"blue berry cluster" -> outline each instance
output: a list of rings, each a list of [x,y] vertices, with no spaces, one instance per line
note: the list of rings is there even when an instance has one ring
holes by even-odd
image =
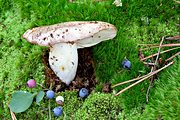
[[[60,106],[58,106],[53,109],[54,116],[58,117],[62,115],[63,113],[63,108]],[[53,99],[55,95],[55,92],[52,90],[48,90],[46,93],[46,97],[49,99]],[[58,96],[56,99],[57,104],[58,103],[61,102],[61,105],[63,105],[64,99],[62,96]]]

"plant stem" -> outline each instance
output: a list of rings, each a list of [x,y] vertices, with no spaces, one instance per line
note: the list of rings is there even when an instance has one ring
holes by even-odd
[[[14,113],[10,110],[12,120],[17,120],[17,119]]]
[[[39,92],[35,92],[34,94],[33,92],[33,97],[35,97],[38,93]]]
[[[40,86],[44,89],[45,89],[47,88],[42,85],[43,84],[35,83]]]
[[[159,53],[156,53],[151,55],[150,55],[140,60],[143,61],[153,57],[157,55]],[[161,54],[171,51],[177,49],[179,49],[180,47],[176,47],[176,48],[169,49],[161,52],[160,53]]]
[[[49,101],[47,102],[49,102],[48,106],[49,112],[48,110],[49,114],[49,120],[53,119],[51,117],[51,109],[50,98]],[[50,83],[50,85],[49,89],[52,90],[52,83]]]
[[[156,74],[162,70],[168,67],[174,63],[173,61],[163,67],[153,72],[152,72],[145,77],[138,81],[134,83],[127,87],[115,94],[115,96],[117,96],[129,89],[134,86],[138,84],[148,78],[151,77],[151,76]]]

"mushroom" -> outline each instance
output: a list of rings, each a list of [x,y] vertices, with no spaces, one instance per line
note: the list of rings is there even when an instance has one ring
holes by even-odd
[[[51,68],[54,72],[60,79],[62,81],[68,85],[69,85],[74,78],[76,74],[78,62],[78,54],[77,49],[79,48],[90,47],[99,43],[106,40],[113,39],[116,35],[117,31],[114,25],[105,22],[97,21],[77,21],[73,22],[68,22],[47,26],[37,27],[30,30],[28,30],[24,33],[23,38],[32,43],[37,44],[41,46],[49,46],[50,48],[49,59],[49,63]]]

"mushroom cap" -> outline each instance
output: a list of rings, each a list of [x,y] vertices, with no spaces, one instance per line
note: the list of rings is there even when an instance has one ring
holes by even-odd
[[[37,27],[30,30],[28,30],[23,34],[23,38],[27,39],[29,42],[40,45],[41,46],[51,46],[58,43],[67,43],[65,42],[73,43],[77,43],[78,48],[90,47],[102,41],[103,41],[114,38],[116,35],[117,31],[114,25],[112,25],[112,24],[100,21],[76,21],[72,22],[67,22],[53,25],[47,26]]]

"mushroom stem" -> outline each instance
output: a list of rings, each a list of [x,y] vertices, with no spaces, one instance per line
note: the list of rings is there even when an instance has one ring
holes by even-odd
[[[70,84],[70,83],[74,78],[76,74],[78,62],[77,43],[59,43],[54,45],[50,48],[49,59],[49,63],[51,68],[54,72],[60,79],[62,81],[68,85]]]

